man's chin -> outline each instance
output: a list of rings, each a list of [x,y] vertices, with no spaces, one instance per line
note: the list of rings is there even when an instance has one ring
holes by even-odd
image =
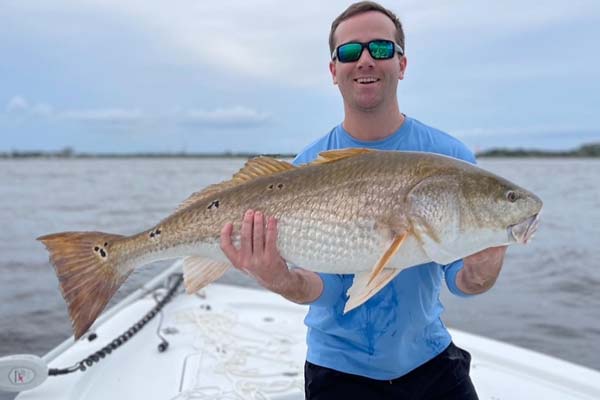
[[[381,99],[359,99],[361,100],[355,102],[356,108],[357,109],[366,112],[370,112],[374,111],[378,109],[382,103]]]

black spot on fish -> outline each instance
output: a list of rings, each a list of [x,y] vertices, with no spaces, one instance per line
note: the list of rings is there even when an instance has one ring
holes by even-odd
[[[156,236],[160,236],[161,229],[157,228],[154,230],[149,232],[151,233],[147,234],[152,238]]]

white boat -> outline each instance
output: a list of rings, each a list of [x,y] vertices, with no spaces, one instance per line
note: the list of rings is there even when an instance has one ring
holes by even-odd
[[[172,267],[132,294],[103,315],[92,328],[96,338],[91,341],[89,335],[76,342],[71,338],[40,359],[19,356],[0,364],[0,369],[6,376],[0,379],[0,386],[16,391],[29,388],[18,395],[17,400],[53,399],[57,400],[134,399],[304,399],[303,368],[306,351],[304,317],[307,308],[287,301],[267,291],[213,283],[197,295],[176,294],[152,320],[146,319],[145,326],[119,346],[114,340],[151,310],[168,291],[164,288],[167,278],[180,269],[180,263],[175,263]],[[527,399],[566,400],[600,399],[600,372],[521,348],[459,331],[451,330],[454,342],[472,354],[472,378],[481,400]],[[85,371],[78,370],[79,362],[112,342],[114,349],[109,354],[97,355],[97,363],[89,359]],[[57,369],[73,366],[75,372],[46,378],[48,368]],[[167,351],[158,351],[166,346],[160,336],[168,341]]]

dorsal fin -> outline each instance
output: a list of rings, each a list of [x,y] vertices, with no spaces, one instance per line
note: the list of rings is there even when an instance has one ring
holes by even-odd
[[[289,170],[297,168],[290,163],[269,157],[262,156],[250,160],[232,177],[232,181],[236,181],[238,184],[250,181],[256,178],[266,176],[272,175]]]
[[[348,149],[332,150],[326,151],[319,153],[318,157],[312,162],[309,164],[324,164],[338,161],[344,159],[368,153],[375,152],[375,150],[364,148],[346,148]]]
[[[177,212],[187,208],[201,201],[214,194],[260,177],[272,175],[296,168],[295,166],[287,162],[264,156],[248,160],[242,168],[238,172],[234,174],[230,180],[208,186],[202,190],[194,193],[185,200],[174,212]]]

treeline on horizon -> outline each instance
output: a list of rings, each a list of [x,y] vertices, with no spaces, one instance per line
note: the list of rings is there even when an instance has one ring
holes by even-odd
[[[600,157],[600,142],[598,143],[585,144],[574,150],[552,151],[529,149],[506,149],[504,148],[492,149],[482,152],[477,153],[477,157]]]
[[[162,153],[145,152],[125,153],[83,153],[76,152],[70,148],[66,148],[58,151],[30,151],[16,150],[6,153],[0,152],[0,158],[72,158],[76,159],[97,158],[248,158],[252,158],[258,156],[267,156],[279,158],[293,158],[296,154],[274,153],[234,152],[206,153],[192,153],[184,152]]]
[[[66,148],[56,151],[28,151],[14,150],[10,152],[0,152],[0,158],[78,158],[82,159],[89,158],[252,158],[258,156],[269,156],[279,158],[293,158],[296,154],[287,153],[265,154],[250,152],[197,153],[178,152],[170,153],[149,153],[145,152],[135,153],[80,153],[76,152],[71,148]],[[574,150],[553,151],[530,149],[519,149],[497,148],[484,151],[477,153],[477,157],[600,157],[600,142],[596,143],[585,144]]]

